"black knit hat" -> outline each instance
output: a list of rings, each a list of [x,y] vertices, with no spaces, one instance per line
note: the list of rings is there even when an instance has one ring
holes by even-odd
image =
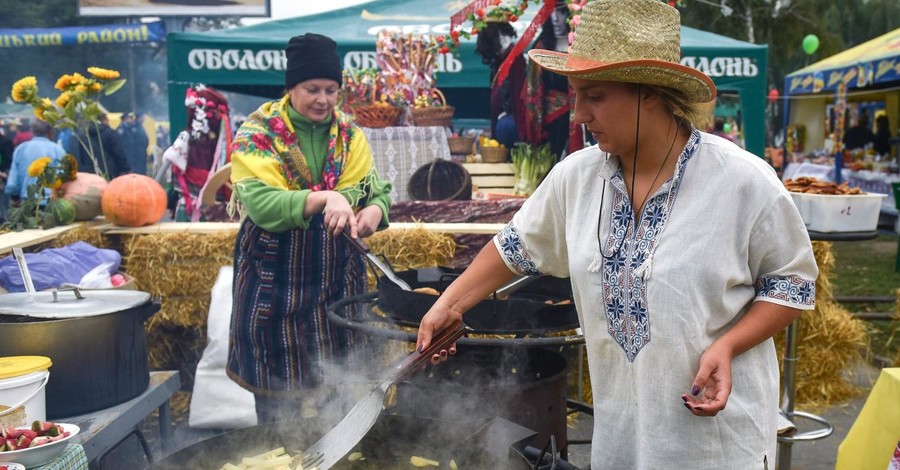
[[[342,84],[342,68],[335,41],[325,36],[313,33],[307,33],[303,35],[291,38],[286,49],[287,64],[285,76],[285,88],[289,89],[298,83],[311,79],[321,78],[330,79]]]

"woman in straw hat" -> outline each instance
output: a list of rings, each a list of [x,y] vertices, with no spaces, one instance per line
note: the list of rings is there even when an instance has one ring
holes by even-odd
[[[594,436],[591,452],[592,468],[764,469],[775,461],[779,375],[772,338],[804,310],[812,309],[817,269],[805,227],[785,188],[764,161],[723,139],[698,131],[689,122],[698,104],[715,98],[715,88],[708,76],[680,64],[680,21],[678,11],[657,0],[600,0],[586,5],[570,54],[533,50],[529,56],[547,69],[567,76],[576,96],[574,119],[587,127],[599,144],[575,153],[559,163],[511,221],[480,253],[466,272],[448,288],[422,320],[417,346],[426,348],[434,334],[516,274],[570,276],[586,345],[594,400]]]

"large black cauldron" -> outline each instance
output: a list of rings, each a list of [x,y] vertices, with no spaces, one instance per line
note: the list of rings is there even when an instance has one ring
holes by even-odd
[[[49,357],[52,362],[49,379],[45,392],[47,419],[53,419],[75,416],[114,406],[144,393],[149,384],[149,364],[147,340],[143,323],[161,308],[158,303],[151,302],[149,294],[139,291],[117,290],[83,291],[76,296],[74,292],[46,292],[5,294],[0,297],[0,356],[15,356],[32,355]]]
[[[350,462],[345,458],[332,469],[414,469],[409,462],[411,455],[439,461],[441,469],[448,469],[450,460],[454,460],[460,468],[499,469],[533,469],[516,453],[509,452],[513,446],[519,453],[534,432],[505,420],[497,419],[480,428],[418,417],[383,414],[355,450],[361,452],[365,460]],[[297,456],[330,428],[335,423],[326,423],[319,419],[310,418],[293,421],[277,422],[250,427],[222,434],[193,445],[174,453],[152,466],[152,470],[217,470],[226,463],[239,464],[242,458],[257,455],[282,446],[291,456]]]

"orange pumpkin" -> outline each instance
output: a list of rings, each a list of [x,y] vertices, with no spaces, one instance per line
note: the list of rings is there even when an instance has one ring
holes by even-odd
[[[102,195],[108,184],[106,180],[102,177],[93,173],[78,172],[74,180],[65,183],[56,191],[60,198],[69,200],[74,205],[76,212],[75,221],[91,220],[102,213],[101,202]]]
[[[117,225],[132,227],[137,227],[157,223],[165,214],[167,203],[167,197],[166,192],[161,185],[152,178],[144,175],[134,174],[125,174],[110,181],[102,196],[102,211],[107,220]]]

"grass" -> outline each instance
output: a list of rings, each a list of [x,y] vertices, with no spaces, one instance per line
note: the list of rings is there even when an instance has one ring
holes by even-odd
[[[881,235],[876,239],[859,242],[834,242],[832,248],[835,259],[835,266],[832,278],[834,296],[837,298],[849,296],[888,297],[897,298],[897,290],[900,286],[900,273],[895,272],[895,262],[898,246],[898,235]],[[873,354],[885,358],[900,358],[900,321],[867,321]],[[850,312],[897,312],[896,300],[891,302],[871,303],[844,302],[842,305]]]

